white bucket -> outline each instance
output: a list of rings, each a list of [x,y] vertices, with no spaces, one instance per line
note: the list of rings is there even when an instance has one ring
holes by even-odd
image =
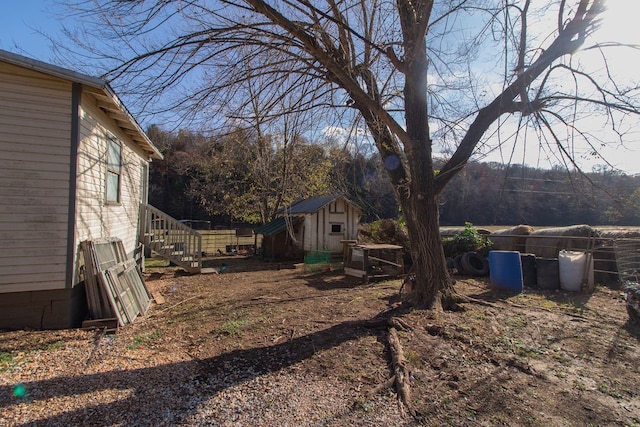
[[[568,291],[576,292],[581,291],[584,282],[586,285],[585,290],[593,290],[594,286],[593,255],[583,252],[561,250],[558,255],[560,283],[561,289]]]

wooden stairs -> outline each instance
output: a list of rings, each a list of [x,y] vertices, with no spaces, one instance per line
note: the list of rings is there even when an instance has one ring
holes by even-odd
[[[141,204],[140,211],[139,242],[147,249],[147,253],[155,254],[167,260],[191,273],[200,273],[202,269],[202,238],[201,234],[151,205]]]

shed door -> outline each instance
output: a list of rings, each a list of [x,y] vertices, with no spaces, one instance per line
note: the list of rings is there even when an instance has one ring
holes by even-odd
[[[344,222],[331,222],[329,225],[329,230],[328,249],[332,252],[342,252],[343,248],[341,241],[345,239],[346,228]]]

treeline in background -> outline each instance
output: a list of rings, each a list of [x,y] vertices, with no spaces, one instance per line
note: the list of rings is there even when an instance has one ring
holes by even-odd
[[[303,138],[262,135],[242,129],[212,136],[190,131],[167,132],[153,125],[147,133],[164,155],[164,160],[151,163],[149,203],[178,219],[201,220],[222,226],[262,224],[274,218],[277,211],[295,200],[322,194],[340,193],[359,205],[367,213],[362,222],[401,216],[384,168],[373,150],[344,144],[330,139],[321,143]],[[440,224],[445,225],[462,225],[466,222],[484,225],[503,225],[526,224],[549,226],[576,224],[640,226],[640,176],[628,176],[605,166],[582,174],[562,167],[540,169],[519,165],[472,162],[450,182],[440,197]]]

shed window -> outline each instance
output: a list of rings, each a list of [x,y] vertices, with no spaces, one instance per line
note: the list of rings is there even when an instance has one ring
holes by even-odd
[[[106,202],[116,203],[120,201],[121,161],[121,146],[119,142],[112,138],[108,138],[107,161],[106,193]]]
[[[331,233],[341,233],[342,231],[342,224],[331,224]]]

